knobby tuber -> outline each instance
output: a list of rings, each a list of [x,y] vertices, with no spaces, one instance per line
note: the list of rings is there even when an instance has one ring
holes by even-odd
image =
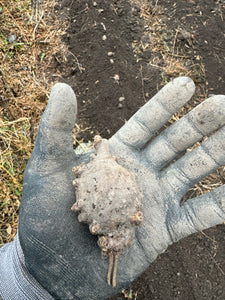
[[[89,163],[84,163],[78,166],[73,169],[76,177],[73,183],[76,189],[76,201],[71,209],[79,213],[78,220],[81,222],[87,223],[92,234],[98,235],[98,244],[103,255],[109,256],[109,264],[107,281],[110,286],[112,276],[112,286],[116,287],[116,278],[118,257],[125,249],[133,244],[135,239],[135,227],[142,224],[143,218],[142,214],[140,210],[142,197],[142,193],[138,186],[135,173],[125,168],[118,163],[118,159],[112,156],[109,151],[109,140],[103,139],[99,136],[95,136],[94,141],[94,146],[96,150],[96,154],[91,154]]]

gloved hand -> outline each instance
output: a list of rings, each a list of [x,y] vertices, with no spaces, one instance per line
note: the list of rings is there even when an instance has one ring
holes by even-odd
[[[190,78],[182,77],[172,81],[161,90],[130,119],[110,140],[110,150],[113,155],[121,158],[128,168],[132,168],[138,175],[138,183],[144,195],[142,202],[142,211],[144,215],[144,224],[137,229],[135,244],[119,256],[116,288],[107,285],[108,260],[101,259],[101,251],[97,244],[97,237],[90,234],[88,226],[78,222],[77,215],[70,210],[75,200],[75,192],[72,182],[74,178],[72,168],[88,158],[87,156],[75,156],[72,144],[72,130],[76,117],[77,109],[75,96],[71,88],[65,84],[57,84],[52,90],[48,104],[41,121],[34,150],[25,172],[23,194],[20,213],[19,228],[19,238],[24,254],[27,269],[42,286],[56,299],[104,299],[118,292],[142,273],[170,244],[195,232],[223,222],[225,218],[225,185],[196,199],[190,199],[180,206],[180,201],[189,188],[213,171],[225,163],[225,96],[214,96],[203,102],[184,117],[156,135],[172,115],[190,99],[194,92],[194,84]],[[193,151],[186,151],[191,145],[215,131],[212,135]]]

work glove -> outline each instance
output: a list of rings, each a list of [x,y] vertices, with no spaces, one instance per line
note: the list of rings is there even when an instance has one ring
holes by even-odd
[[[186,115],[165,129],[164,125],[193,95],[195,88],[193,81],[185,76],[172,81],[165,86],[129,120],[125,124],[116,134],[109,139],[109,147],[111,154],[119,159],[123,165],[137,174],[137,182],[143,194],[141,210],[144,218],[143,225],[136,229],[136,237],[133,246],[127,249],[118,258],[117,287],[107,285],[108,260],[101,259],[101,250],[97,244],[97,237],[91,234],[87,225],[78,222],[77,214],[70,210],[75,201],[75,190],[72,184],[74,176],[71,168],[89,160],[89,154],[76,155],[73,148],[72,131],[76,120],[77,108],[75,95],[68,85],[60,83],[53,87],[48,104],[41,120],[34,150],[25,171],[19,223],[19,241],[23,252],[25,269],[54,299],[105,299],[117,293],[127,286],[136,278],[171,244],[191,234],[205,229],[225,221],[225,185],[201,196],[188,200],[181,205],[182,198],[191,187],[225,163],[225,96],[220,95],[211,97],[200,104]],[[199,141],[200,145],[189,151],[192,146]]]

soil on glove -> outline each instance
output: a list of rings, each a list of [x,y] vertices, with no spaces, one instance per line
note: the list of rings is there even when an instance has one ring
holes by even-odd
[[[64,76],[63,80],[72,86],[77,96],[79,112],[78,123],[81,129],[80,137],[87,141],[97,134],[105,138],[109,138],[149,99],[173,76],[165,67],[165,62],[159,48],[159,54],[151,52],[151,36],[146,36],[146,31],[151,31],[140,14],[141,8],[136,1],[120,0],[114,1],[98,0],[94,1],[76,0],[63,0],[57,8],[59,16],[70,22],[64,40],[67,44],[70,52],[66,64],[61,64],[56,59],[55,66]],[[111,299],[172,299],[225,300],[225,225],[220,225],[184,239],[169,247],[167,251],[159,256],[153,264],[125,291]],[[160,6],[161,13],[157,22],[167,24],[156,33],[164,37],[163,42],[171,43],[174,50],[172,54],[175,58],[177,49],[181,49],[184,57],[189,57],[198,71],[193,78],[197,86],[196,97],[206,97],[210,94],[225,94],[225,1],[205,0],[177,0],[167,1],[148,1],[152,8],[152,18],[155,17],[156,9]],[[186,65],[187,70],[194,66]],[[148,42],[150,47],[143,48]],[[141,45],[138,52],[137,45]],[[194,74],[190,72],[184,75]]]

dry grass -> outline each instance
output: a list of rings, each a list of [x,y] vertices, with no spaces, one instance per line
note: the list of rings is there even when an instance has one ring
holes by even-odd
[[[54,8],[54,1],[45,1],[37,15],[33,16],[30,5],[30,1],[25,0],[15,1],[0,1],[0,5],[2,10],[1,15],[1,33],[0,37],[1,57],[1,91],[2,105],[4,109],[4,113],[10,119],[14,119],[25,116],[29,117],[38,118],[41,114],[48,98],[49,86],[48,78],[46,78],[46,74],[53,57],[59,52],[60,38],[62,32],[60,29],[61,24],[55,19]],[[10,44],[8,37],[12,35],[16,35],[16,40]],[[3,106],[7,101],[7,107]]]
[[[10,121],[0,120],[0,143],[1,147],[0,160],[0,172],[1,176],[0,189],[0,212],[1,216],[0,221],[0,244],[10,241],[15,236],[17,227],[18,211],[20,203],[20,199],[22,192],[23,173],[27,162],[30,156],[32,148],[29,136],[30,134],[30,123],[28,118],[21,118],[14,121]]]
[[[31,154],[39,121],[47,102],[49,92],[53,84],[61,74],[48,74],[48,70],[54,58],[59,59],[58,53],[60,52],[60,58],[63,62],[67,50],[61,41],[61,37],[66,24],[59,23],[55,16],[54,10],[55,0],[47,0],[40,6],[38,11],[32,13],[31,3],[27,0],[1,0],[0,3],[0,58],[1,62],[0,71],[0,103],[1,107],[0,124],[0,145],[1,149],[0,156],[0,174],[1,178],[0,187],[0,244],[8,242],[12,240],[16,233],[19,206],[22,191],[23,173],[27,162]],[[10,41],[14,34],[15,39],[12,43]]]

